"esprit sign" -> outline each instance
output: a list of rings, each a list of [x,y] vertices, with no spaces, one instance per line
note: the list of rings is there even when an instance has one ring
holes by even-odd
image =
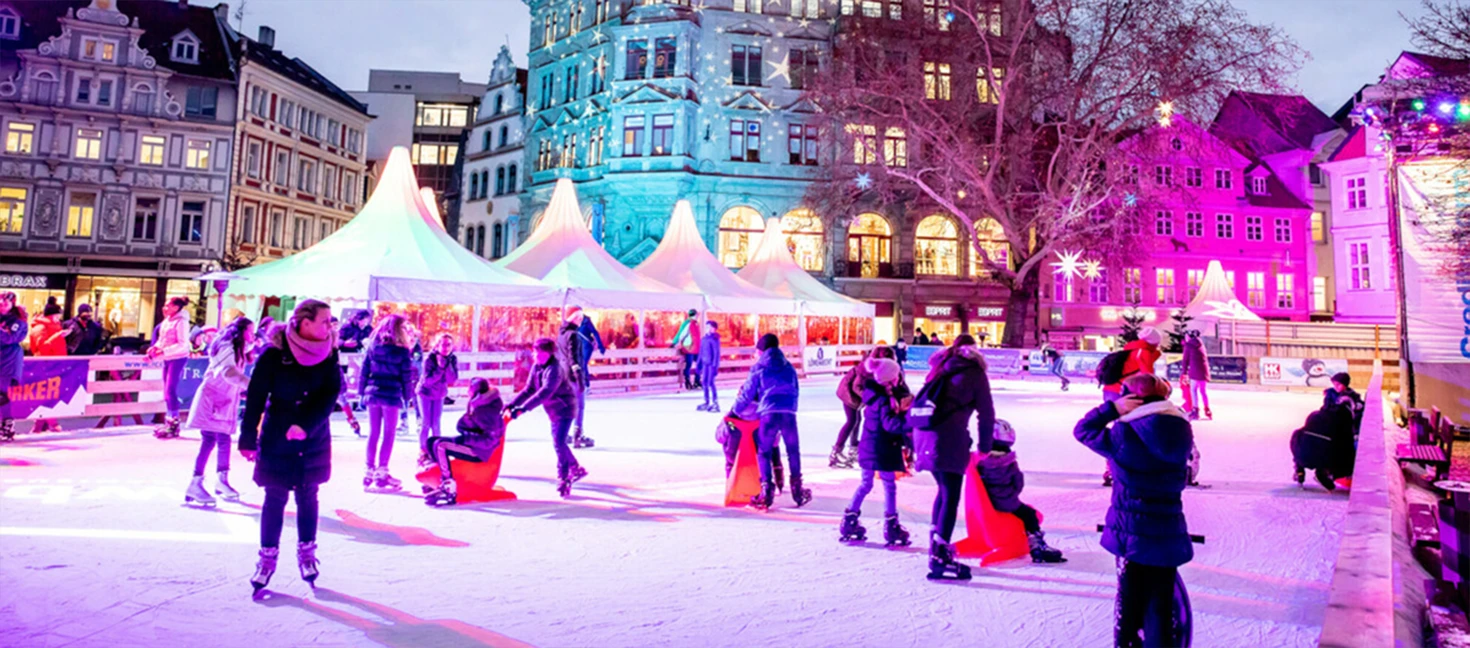
[[[954,317],[954,307],[945,305],[926,305],[924,308],[924,313],[926,317],[934,318],[935,317]]]

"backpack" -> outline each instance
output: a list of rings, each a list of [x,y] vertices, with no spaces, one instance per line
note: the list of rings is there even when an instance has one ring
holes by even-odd
[[[931,430],[948,415],[939,413],[935,401],[940,397],[942,389],[954,375],[958,375],[959,371],[947,371],[941,373],[933,379],[926,382],[915,396],[907,415],[908,424],[912,430]]]
[[[1098,384],[1104,386],[1115,384],[1121,381],[1125,376],[1125,364],[1133,351],[1124,349],[1110,353],[1103,358],[1097,366],[1096,373]]]

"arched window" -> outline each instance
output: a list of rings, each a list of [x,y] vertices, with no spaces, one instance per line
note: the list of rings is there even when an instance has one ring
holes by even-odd
[[[759,212],[749,206],[736,206],[726,211],[722,217],[719,226],[717,255],[725,266],[731,268],[741,268],[747,263],[759,245],[764,229],[764,222]]]
[[[499,138],[501,147],[504,147],[508,145],[508,126],[503,125],[500,130]]]
[[[484,250],[486,235],[486,230],[485,225],[481,224],[476,227],[476,236],[475,253],[480,256],[484,257]]]
[[[957,227],[953,221],[942,215],[931,215],[920,222],[916,230],[915,253],[915,272],[920,275],[955,276],[959,275],[958,258],[959,243]]]
[[[472,172],[470,175],[470,185],[468,195],[470,199],[477,199],[480,187],[479,180],[480,182],[480,176],[478,172]]]
[[[39,71],[34,74],[33,79],[34,86],[32,96],[35,103],[46,105],[56,104],[59,94],[59,83],[55,75],[47,71]]]
[[[484,169],[479,172],[481,177],[480,188],[480,198],[485,198],[487,194],[489,194],[490,189],[489,176],[489,169]]]
[[[506,186],[507,188],[507,193],[513,194],[517,192],[517,164],[511,164],[508,169]]]
[[[148,115],[152,114],[154,103],[155,94],[151,85],[144,83],[134,84],[131,94],[132,96],[130,107],[133,114],[144,115]]]
[[[475,227],[471,226],[465,227],[465,236],[464,245],[467,250],[473,251],[476,234]]]
[[[787,237],[787,246],[793,257],[802,268],[810,272],[821,272],[824,268],[825,257],[823,241],[824,231],[823,223],[814,211],[804,208],[800,208],[791,211],[782,217],[782,228]]]
[[[1003,228],[996,220],[986,217],[977,222],[975,227],[977,238],[980,242],[980,249],[984,249],[994,264],[1005,267],[1009,267],[1009,244],[1005,236]],[[971,276],[976,278],[990,277],[993,271],[981,258],[973,242],[971,248],[971,259],[970,270]]]
[[[496,171],[495,196],[503,195],[505,193],[506,167],[499,167]]]
[[[493,132],[487,129],[482,135],[482,151],[488,151],[492,149],[492,142]]]
[[[493,225],[492,232],[492,259],[498,259],[506,254],[504,247],[504,228],[502,223],[497,222]]]
[[[848,238],[848,276],[869,278],[892,277],[891,248],[892,230],[887,220],[881,215],[874,213],[863,213],[854,219],[849,227]]]

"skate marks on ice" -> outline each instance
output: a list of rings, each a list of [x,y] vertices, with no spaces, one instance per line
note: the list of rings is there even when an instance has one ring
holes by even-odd
[[[300,597],[264,589],[254,599],[256,604],[271,608],[296,608],[362,632],[367,639],[390,648],[418,648],[428,646],[447,646],[471,648],[534,648],[531,644],[454,619],[424,619],[401,610],[322,587],[315,587],[311,597]]]
[[[358,542],[388,546],[433,546],[457,548],[471,546],[469,543],[440,536],[429,530],[421,527],[394,525],[370,520],[345,509],[332,509],[337,517],[323,514],[319,516],[318,532],[344,536]],[[259,518],[261,504],[241,502],[244,506],[254,511],[254,517]],[[291,526],[295,525],[296,513],[294,509],[287,508],[286,520]]]

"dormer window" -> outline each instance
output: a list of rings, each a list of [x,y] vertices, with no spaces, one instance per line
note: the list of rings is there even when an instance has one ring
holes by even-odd
[[[198,64],[199,40],[190,33],[186,32],[180,34],[173,39],[171,50],[171,59],[175,62]]]
[[[19,39],[20,21],[18,14],[11,7],[0,7],[0,38],[7,39]]]
[[[1256,195],[1265,195],[1267,192],[1267,182],[1265,177],[1252,177],[1252,193]]]
[[[116,42],[95,38],[86,37],[82,39],[82,58],[86,60],[111,63],[115,60],[116,50]]]

